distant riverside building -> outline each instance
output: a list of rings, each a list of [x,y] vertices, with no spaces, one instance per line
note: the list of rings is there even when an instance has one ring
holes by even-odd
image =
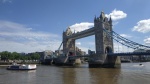
[[[87,52],[83,51],[77,47],[76,47],[75,51],[77,52],[74,54],[75,53],[68,53],[69,56],[75,56],[76,53],[76,55],[85,55],[86,53]],[[55,50],[55,54],[56,56],[63,55],[67,55],[63,53],[63,50]]]
[[[81,52],[82,55],[86,55],[86,52],[84,51]]]
[[[95,51],[88,50],[88,54],[91,55],[91,54],[95,54]]]
[[[55,54],[56,56],[61,55],[63,55],[63,50],[55,50]]]
[[[50,50],[45,50],[47,51],[39,52],[35,52],[38,53],[40,56],[40,61],[44,61],[45,59],[49,59],[51,55],[54,55],[54,52]]]
[[[137,55],[139,56],[135,55],[133,57],[134,60],[135,58],[140,61],[146,60],[150,60],[150,55]],[[135,52],[150,52],[150,50],[142,49],[138,49],[138,50],[133,51]]]
[[[122,56],[121,59],[129,59],[133,61],[141,61],[150,60],[150,55],[135,55],[131,56]],[[150,52],[150,50],[140,49],[136,49],[138,50],[134,50],[133,52]]]
[[[85,55],[86,53],[87,52],[83,51],[77,47],[76,46],[75,52],[76,50],[76,55]]]

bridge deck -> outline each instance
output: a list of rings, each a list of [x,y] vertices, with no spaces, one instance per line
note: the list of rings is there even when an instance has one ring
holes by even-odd
[[[128,52],[124,53],[109,53],[106,55],[111,56],[126,56],[139,55],[150,55],[150,52]],[[86,55],[82,56],[68,56],[72,58],[73,57],[90,57],[90,55]],[[92,54],[92,56],[96,55],[97,54]]]
[[[125,53],[109,53],[108,56],[125,56],[138,55],[150,55],[150,52],[127,52]]]

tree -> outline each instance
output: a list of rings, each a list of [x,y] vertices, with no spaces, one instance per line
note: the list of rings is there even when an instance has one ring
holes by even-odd
[[[38,60],[40,57],[41,56],[37,53],[32,53],[31,55],[31,59],[34,60]]]
[[[11,52],[13,53],[6,51],[2,51],[4,52],[0,52],[1,60],[5,60],[4,61],[11,59],[9,60],[39,60],[40,59],[40,55],[37,53],[32,53],[25,55],[27,56],[22,56],[22,55],[16,52]]]
[[[11,56],[12,56],[13,59],[18,60],[22,57],[21,56],[19,53],[15,52],[13,52]]]
[[[8,60],[11,55],[11,53],[7,51],[3,51],[2,53],[1,51],[1,60],[5,60],[4,61]]]

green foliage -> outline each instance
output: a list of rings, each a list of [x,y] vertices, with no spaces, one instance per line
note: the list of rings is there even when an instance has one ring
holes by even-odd
[[[2,52],[0,53],[1,57],[1,60],[8,60],[11,55],[11,53],[7,51]]]
[[[13,53],[6,51],[2,51],[4,52],[0,52],[1,60],[5,60],[3,61],[10,60],[39,60],[40,59],[40,55],[37,53],[33,53],[25,55],[22,55],[16,52],[11,52]]]
[[[40,57],[41,56],[37,53],[32,53],[31,55],[31,59],[34,60],[38,60]]]
[[[14,53],[11,53],[11,55],[10,59],[12,60],[16,59],[14,60],[19,60],[21,57],[22,56],[18,53],[16,52],[12,52]]]

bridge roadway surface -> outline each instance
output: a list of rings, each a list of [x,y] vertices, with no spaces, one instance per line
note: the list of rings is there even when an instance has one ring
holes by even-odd
[[[111,56],[126,56],[139,55],[150,55],[150,52],[128,52],[124,53],[109,53],[106,55]],[[90,55],[85,55],[83,56],[68,56],[72,58],[73,57],[73,58],[76,57],[90,57]],[[92,54],[92,56],[96,56],[96,54]]]

